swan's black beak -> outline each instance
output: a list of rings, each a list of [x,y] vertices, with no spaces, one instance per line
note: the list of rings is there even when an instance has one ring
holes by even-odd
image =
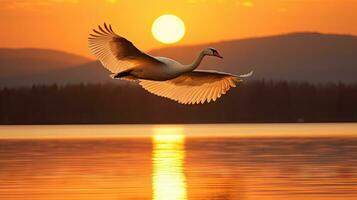
[[[223,59],[223,55],[222,57],[216,50],[214,53],[214,56],[218,57],[222,59]]]

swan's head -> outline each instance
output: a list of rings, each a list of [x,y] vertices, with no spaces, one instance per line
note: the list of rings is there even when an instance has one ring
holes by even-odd
[[[221,58],[223,58],[218,52],[216,49],[212,48],[207,48],[203,51],[204,55],[213,56],[215,56]]]

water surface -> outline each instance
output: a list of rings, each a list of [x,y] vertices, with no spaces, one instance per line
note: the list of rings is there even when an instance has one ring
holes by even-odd
[[[250,200],[291,199],[296,200],[357,199],[357,136],[356,124],[261,125],[246,125],[153,126],[42,126],[0,127],[0,199],[9,200],[116,200],[120,199],[139,200]]]

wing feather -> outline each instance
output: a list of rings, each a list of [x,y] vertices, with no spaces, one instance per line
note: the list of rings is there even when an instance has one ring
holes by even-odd
[[[174,79],[163,81],[140,80],[139,84],[146,90],[150,92],[159,96],[165,97],[183,104],[202,104],[208,102],[215,101],[223,95],[226,94],[229,89],[236,86],[236,84],[242,80],[239,76],[231,74],[218,72],[214,71],[206,71],[198,70],[192,72],[186,73]]]
[[[209,89],[208,84],[205,84],[203,89],[204,91],[204,92],[201,98],[201,102],[199,102],[203,104],[205,101],[209,101],[208,100]]]
[[[207,101],[209,104],[212,99],[212,93],[214,89],[215,88],[209,88],[208,92],[209,90],[207,97]]]
[[[89,34],[88,41],[88,45],[91,53],[95,55],[99,61],[103,64],[103,66],[113,73],[117,73],[137,67],[137,66],[146,64],[157,65],[162,64],[159,60],[146,54],[142,52],[138,49],[129,41],[125,38],[118,35],[114,32],[111,26],[104,23],[104,26],[98,26],[98,29],[93,29],[93,33]]]
[[[203,94],[205,93],[205,88],[204,90],[205,86],[206,85],[203,85],[201,90],[199,92],[197,96],[196,103],[198,104],[203,100],[201,99],[205,99],[204,98]]]
[[[187,103],[191,104],[195,104],[197,99],[198,93],[199,93],[201,88],[199,87],[195,87],[194,91],[189,102]]]

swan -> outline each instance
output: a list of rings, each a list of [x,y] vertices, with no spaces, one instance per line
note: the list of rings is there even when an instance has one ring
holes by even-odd
[[[194,70],[198,67],[205,56],[214,56],[219,58],[223,58],[215,48],[207,48],[203,50],[192,64],[184,65],[172,59],[163,57],[154,57],[144,53],[134,46],[130,41],[114,32],[111,25],[104,23],[104,27],[99,25],[97,30],[93,28],[93,33],[89,34],[88,41],[89,49],[103,65],[107,69],[112,73],[110,76],[115,79],[129,80],[138,82],[144,89],[153,94],[170,99],[182,104],[202,104],[208,102],[215,101],[228,91],[230,88],[234,87],[245,78],[252,75],[253,71],[246,74],[240,75],[208,70]]]

